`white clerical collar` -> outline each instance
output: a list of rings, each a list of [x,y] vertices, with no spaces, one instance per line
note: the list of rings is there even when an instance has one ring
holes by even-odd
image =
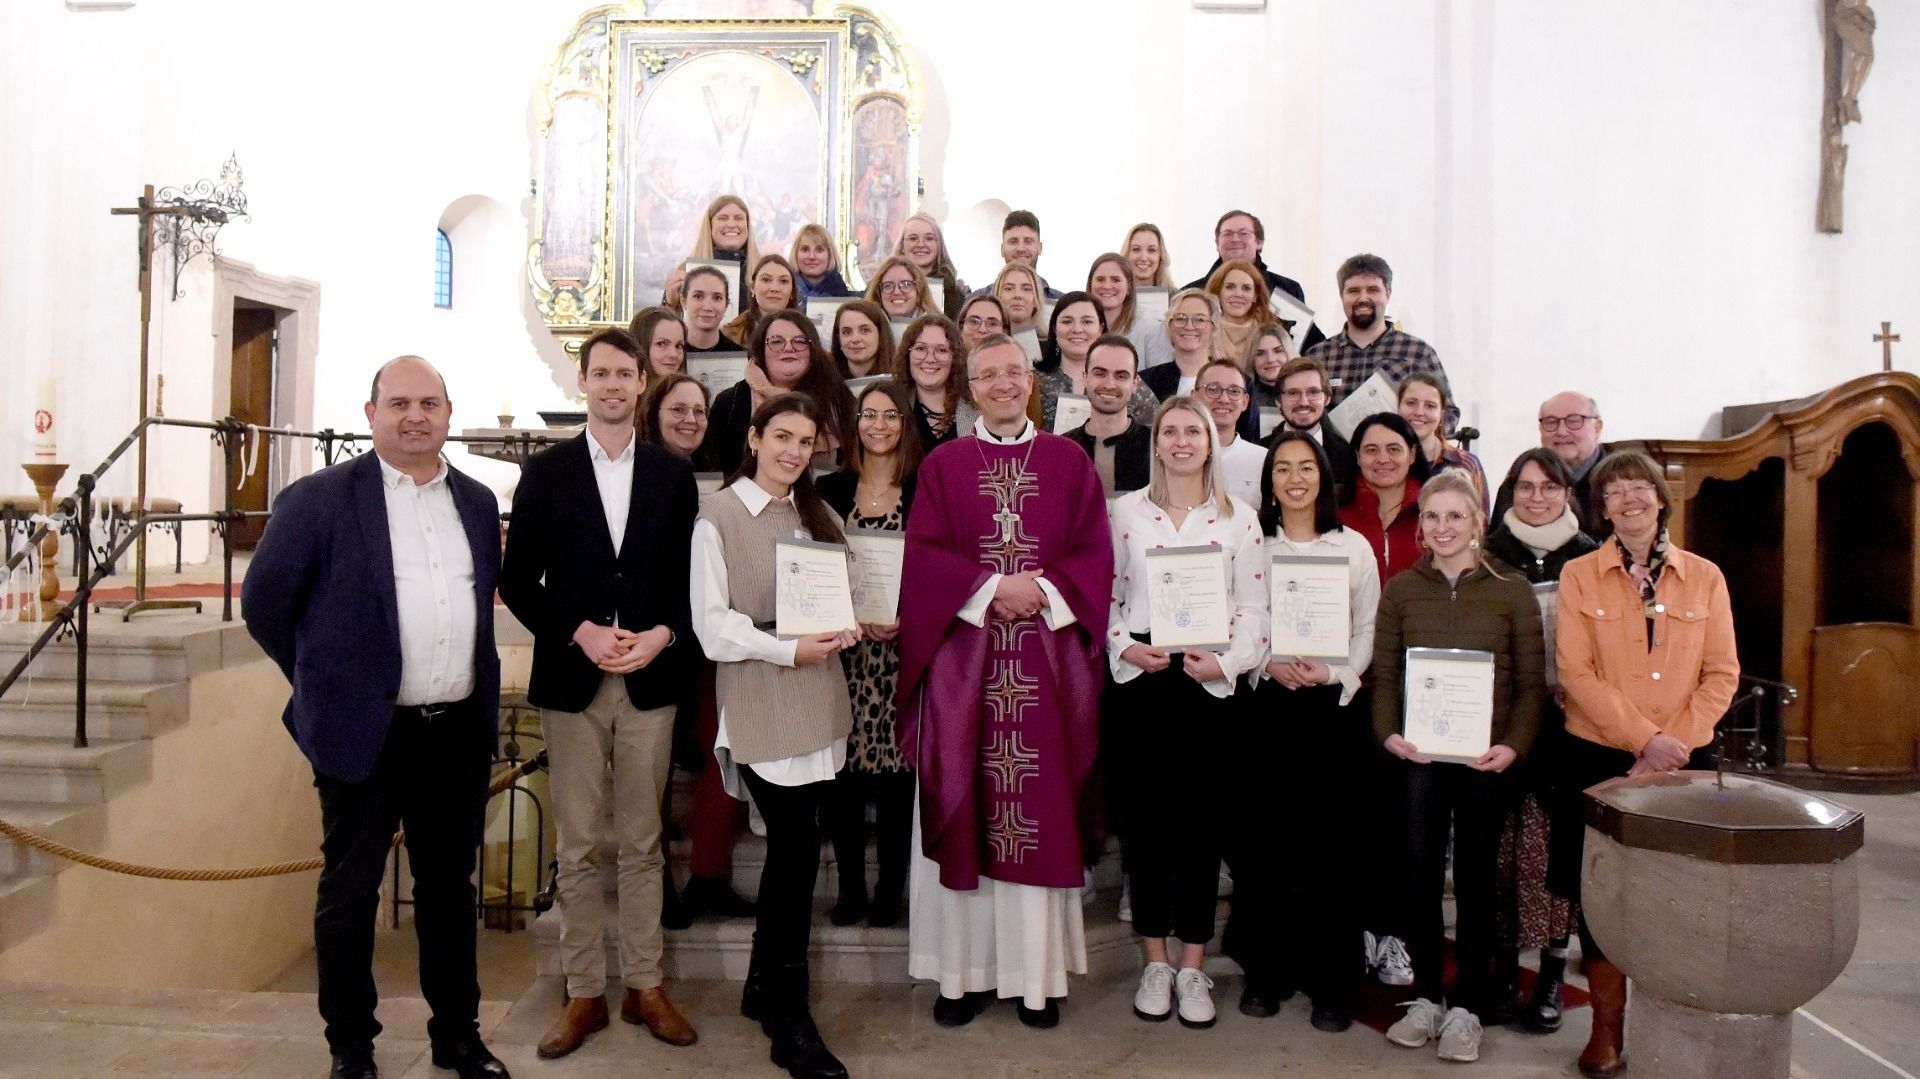
[[[743,476],[732,485],[731,489],[741,501],[750,514],[757,517],[769,505],[774,502],[775,498],[750,477]],[[792,505],[791,491],[788,495],[777,500]]]
[[[596,436],[590,430],[584,433],[589,446],[591,459],[600,462],[609,462],[619,464],[627,463],[633,459],[637,442],[637,432],[631,432],[626,444],[618,454],[609,454]]]
[[[417,484],[409,474],[397,469],[376,453],[375,455],[380,467],[384,486],[390,489],[397,488],[404,484],[426,488],[445,483],[449,472],[449,466],[444,456],[440,458],[438,471],[426,484]]]
[[[1026,420],[1022,429],[1016,436],[1002,437],[991,432],[988,428],[984,416],[976,420],[973,431],[975,436],[989,442],[1004,445],[1017,445],[1035,438],[1035,429],[1030,419]]]

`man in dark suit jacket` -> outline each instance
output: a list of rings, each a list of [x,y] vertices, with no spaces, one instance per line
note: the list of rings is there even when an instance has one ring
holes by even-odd
[[[1125,335],[1107,333],[1096,340],[1087,353],[1085,384],[1093,413],[1086,423],[1064,434],[1092,457],[1108,498],[1149,485],[1152,436],[1150,425],[1132,422],[1129,407],[1138,374],[1138,350]]]
[[[1263,261],[1264,227],[1256,215],[1237,209],[1226,212],[1216,223],[1215,238],[1217,259],[1201,277],[1183,287],[1205,289],[1210,278],[1227,260],[1244,259],[1253,263],[1262,273],[1270,292],[1285,292],[1306,306],[1305,290],[1297,281],[1271,270]],[[1316,324],[1310,323],[1301,346],[1303,352],[1326,339]]]
[[[691,1045],[697,1035],[662,990],[664,865],[660,816],[669,772],[674,716],[697,674],[699,655],[692,632],[688,586],[691,535],[699,503],[690,463],[636,435],[633,419],[646,380],[639,347],[622,328],[595,333],[581,349],[579,388],[587,399],[587,431],[529,459],[517,489],[500,582],[502,599],[535,637],[528,701],[539,707],[549,756],[555,826],[561,965],[567,980],[567,1007],[536,1048],[542,1057],[562,1057],[607,1023],[604,888],[596,851],[617,850],[620,952],[624,965],[621,1016],[673,1045]],[[614,836],[605,835],[610,808]]]
[[[491,490],[451,468],[441,456],[451,410],[441,376],[423,359],[406,355],[377,371],[366,407],[374,451],[314,473],[282,491],[244,580],[241,610],[249,631],[292,684],[283,720],[314,768],[323,821],[323,856],[315,916],[318,999],[337,1079],[375,1079],[376,995],[371,969],[378,890],[395,828],[404,825],[412,874],[422,993],[433,1011],[428,1026],[434,1063],[467,1079],[506,1079],[508,1072],[479,1040],[473,874],[497,726],[499,662],[493,636],[493,597],[499,565],[498,506]]]

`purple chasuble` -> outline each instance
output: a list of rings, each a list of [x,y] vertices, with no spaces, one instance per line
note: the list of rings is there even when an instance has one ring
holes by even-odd
[[[1096,754],[1104,634],[1114,568],[1105,497],[1090,458],[1066,438],[1039,431],[1031,441],[1008,445],[967,435],[935,448],[920,467],[904,562],[899,685],[901,745],[919,775],[923,852],[939,865],[943,887],[972,891],[982,874],[993,880],[1051,888],[1079,887],[1089,839],[1087,794]],[[989,616],[984,630],[958,618],[958,612],[990,576],[1035,570],[1062,595],[1077,621],[1056,633],[1040,614],[1013,623]]]

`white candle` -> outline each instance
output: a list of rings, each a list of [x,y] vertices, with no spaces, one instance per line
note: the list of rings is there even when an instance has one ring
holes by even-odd
[[[502,399],[498,405],[497,415],[513,415],[513,410],[510,400],[506,399]]]
[[[33,455],[36,461],[51,462],[57,457],[57,434],[55,426],[56,393],[54,380],[49,376],[43,376],[38,380],[33,426],[35,434]]]

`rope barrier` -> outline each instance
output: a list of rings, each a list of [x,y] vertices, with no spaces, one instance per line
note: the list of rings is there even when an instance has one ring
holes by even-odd
[[[246,880],[318,870],[325,864],[321,857],[234,869],[180,869],[139,865],[88,854],[27,830],[0,817],[0,834],[27,846],[78,864],[118,874],[157,880],[207,882]],[[488,798],[502,792],[526,775],[544,766],[544,754],[502,771],[489,785]],[[404,832],[396,832],[391,844],[397,848],[404,840]]]

